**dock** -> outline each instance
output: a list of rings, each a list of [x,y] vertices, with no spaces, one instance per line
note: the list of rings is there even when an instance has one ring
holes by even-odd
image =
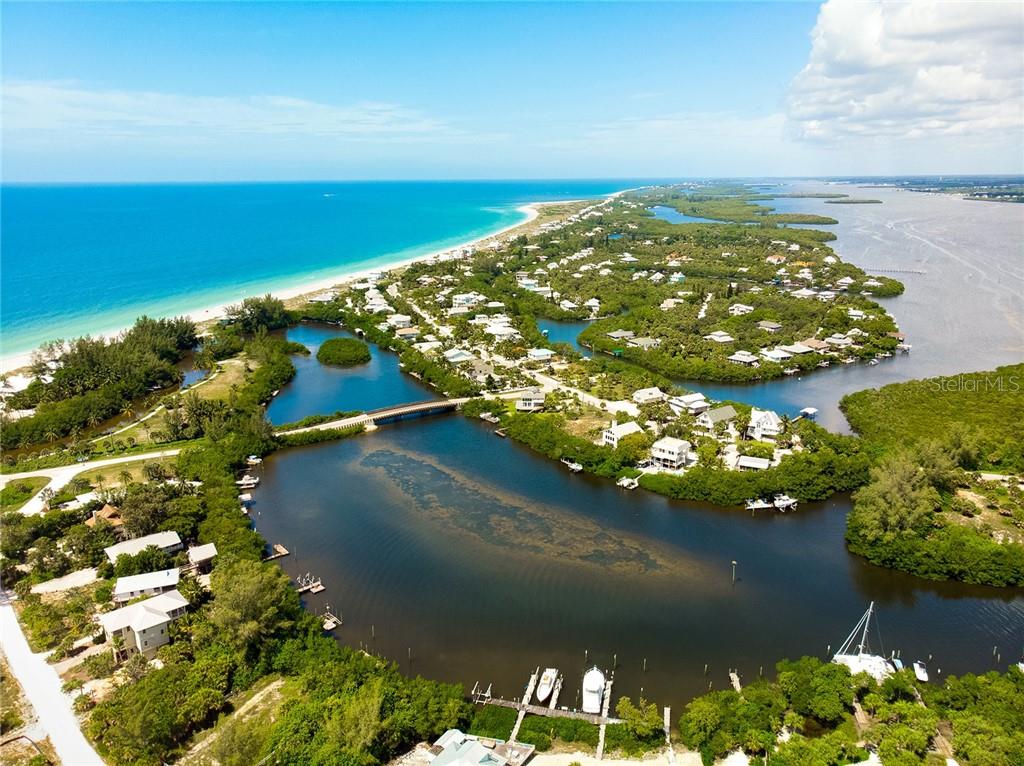
[[[529,704],[529,696],[524,695],[525,702],[521,700],[508,700],[491,696],[491,688],[490,684],[485,691],[481,691],[478,682],[471,693],[471,698],[475,704],[488,704],[515,709],[533,715],[581,720],[597,725],[623,723],[622,719],[605,715],[585,713],[581,711],[544,705]]]
[[[333,614],[329,605],[328,604],[323,615],[323,630],[329,632],[340,626],[342,622],[341,616]]]
[[[304,576],[300,576],[297,580],[298,586],[296,591],[300,594],[306,593],[317,594],[327,590],[319,577],[315,578],[308,573]]]
[[[272,547],[272,553],[268,556],[264,558],[264,561],[268,561],[282,558],[289,555],[289,551],[280,543],[275,543]]]
[[[560,674],[552,691],[548,707],[552,710],[556,709],[559,696],[562,689],[564,677]]]
[[[601,717],[602,721],[599,725],[599,738],[596,753],[596,758],[600,761],[603,757],[606,734],[606,728],[609,721],[608,715],[609,711],[612,688],[614,678],[613,674],[606,682],[603,696]]]
[[[670,765],[674,765],[676,762],[674,751],[671,741],[671,708],[666,705],[663,709],[663,727],[666,745],[666,753],[667,759]]]
[[[509,742],[515,742],[517,736],[523,721],[527,713],[528,707],[531,707],[530,702],[540,675],[540,668],[538,667],[531,675],[524,693],[516,721],[509,738]]]

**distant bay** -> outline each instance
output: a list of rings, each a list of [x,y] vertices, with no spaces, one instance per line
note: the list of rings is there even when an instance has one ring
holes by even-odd
[[[115,331],[130,324],[142,313],[157,316],[185,313],[424,254],[472,240],[525,219],[517,208],[529,202],[597,197],[646,182],[638,179],[602,180],[441,182],[352,182],[96,185],[5,185],[0,188],[2,208],[0,303],[0,354],[5,357],[26,352],[49,340]]]

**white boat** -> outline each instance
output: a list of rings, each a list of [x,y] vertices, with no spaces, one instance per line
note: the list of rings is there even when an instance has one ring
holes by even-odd
[[[772,504],[762,499],[759,498],[755,499],[751,499],[746,502],[746,509],[751,511],[764,510],[768,510],[773,508]]]
[[[555,668],[547,668],[542,674],[536,690],[536,697],[539,702],[543,703],[548,699],[553,689],[558,677],[558,670]]]
[[[846,666],[855,675],[861,672],[866,672],[873,677],[876,681],[880,682],[893,673],[894,667],[885,657],[871,653],[868,643],[868,632],[874,605],[873,600],[867,609],[832,659],[834,663]]]
[[[811,419],[815,417],[818,411],[817,408],[811,407],[806,407],[800,410],[800,414],[806,418]]]
[[[912,665],[915,676],[920,682],[929,682],[929,676],[925,664],[921,661],[915,661]]]
[[[901,659],[897,657],[893,656],[890,659],[890,661],[897,671],[900,671],[904,669],[904,666]]]
[[[879,363],[877,359],[872,359],[870,360],[869,360],[868,364],[872,366],[876,365]]]
[[[584,674],[582,686],[582,709],[583,713],[598,714],[602,713],[602,703],[605,687],[605,676],[601,670],[594,666]]]
[[[620,487],[631,490],[636,489],[639,485],[638,479],[623,476],[617,480],[616,484]]]
[[[575,473],[582,471],[583,467],[580,463],[568,460],[569,459],[562,459],[560,462],[564,464],[571,471]]]
[[[253,498],[250,493],[243,493],[238,495],[239,501],[244,504],[252,502]]]
[[[784,369],[784,374],[790,376],[798,373],[800,369],[793,367]]]
[[[240,479],[236,481],[237,485],[244,488],[248,488],[255,487],[260,481],[258,477],[254,477],[247,474]]]
[[[817,366],[820,368],[827,368],[830,366],[830,362],[827,360],[821,360],[823,361],[819,362]]]
[[[797,507],[798,501],[784,494],[778,494],[774,496],[773,506],[782,512]]]
[[[251,455],[247,457],[246,462],[249,466],[259,465],[263,462],[261,458],[255,455]]]

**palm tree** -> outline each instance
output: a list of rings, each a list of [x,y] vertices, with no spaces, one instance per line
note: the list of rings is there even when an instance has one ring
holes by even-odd
[[[119,480],[122,485],[126,487],[133,483],[133,476],[129,470],[125,469],[119,473]]]

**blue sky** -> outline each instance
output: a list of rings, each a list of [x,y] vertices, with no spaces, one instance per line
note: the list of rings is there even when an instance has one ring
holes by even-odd
[[[911,15],[881,4],[831,1],[823,8],[815,3],[496,4],[374,3],[3,4],[4,179],[8,180],[206,180],[341,178],[461,178],[836,174],[840,173],[1021,172],[1020,79],[1020,6],[1001,3],[985,15],[955,4]],[[992,60],[960,55],[972,45],[991,51]]]

